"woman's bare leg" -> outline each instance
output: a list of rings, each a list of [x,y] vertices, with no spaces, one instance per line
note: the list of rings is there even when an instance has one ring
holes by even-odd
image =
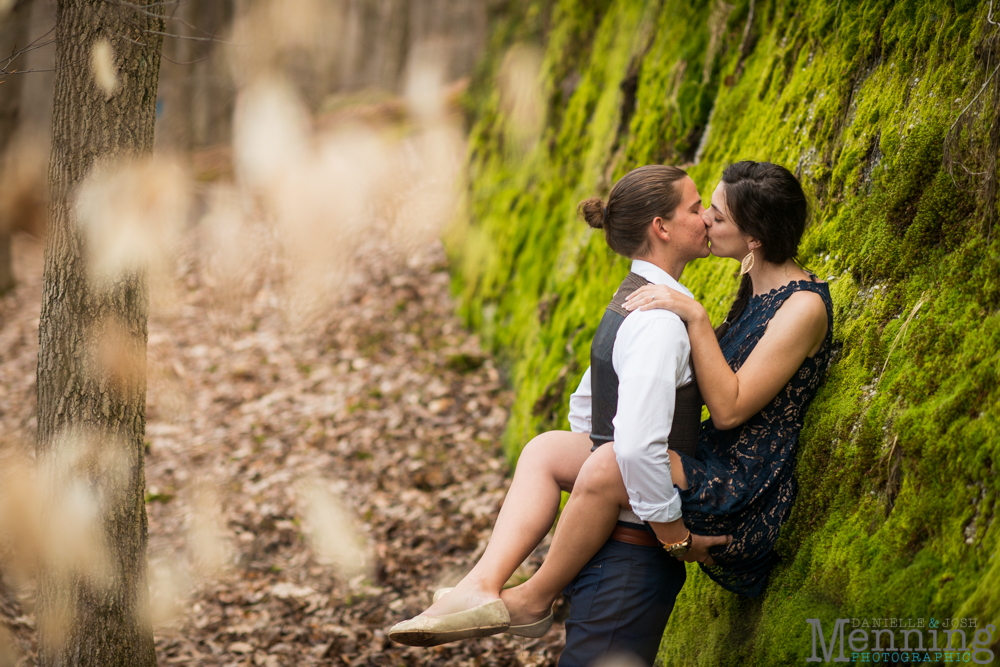
[[[552,527],[560,502],[560,491],[572,489],[581,468],[590,455],[591,442],[587,434],[553,431],[536,437],[526,445],[519,458],[512,483],[505,499],[486,550],[476,565],[451,592],[425,611],[424,615],[437,616],[465,610],[498,598],[502,586]]]
[[[573,492],[562,513],[547,557],[535,575],[522,585],[503,591],[502,597],[510,613],[512,625],[532,623],[547,615],[552,603],[606,542],[614,529],[621,509],[630,507],[628,497],[612,447],[610,443],[599,448],[585,463],[581,469]],[[682,488],[688,488],[679,456],[671,451],[672,482]]]
[[[547,614],[552,602],[607,540],[615,526],[623,503],[627,505],[628,499],[612,446],[608,444],[599,448],[585,463],[581,469],[574,490],[562,512],[548,555],[539,570],[524,584],[504,591],[502,596],[511,614],[511,624],[516,625],[534,622]]]

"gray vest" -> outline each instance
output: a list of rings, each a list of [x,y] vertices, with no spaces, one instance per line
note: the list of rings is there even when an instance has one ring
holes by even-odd
[[[591,349],[592,433],[593,450],[614,439],[613,419],[617,410],[619,381],[612,362],[613,349],[618,330],[629,312],[622,307],[628,295],[649,282],[638,274],[630,273],[621,284],[607,308],[594,336]],[[692,370],[692,383],[676,389],[675,400],[675,410],[669,438],[669,448],[689,456],[694,455],[700,430],[701,409],[703,402]]]

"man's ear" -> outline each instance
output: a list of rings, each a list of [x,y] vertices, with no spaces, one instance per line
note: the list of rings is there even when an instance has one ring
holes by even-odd
[[[653,219],[651,226],[652,232],[655,236],[663,241],[670,242],[670,231],[665,220],[662,217],[658,216]]]

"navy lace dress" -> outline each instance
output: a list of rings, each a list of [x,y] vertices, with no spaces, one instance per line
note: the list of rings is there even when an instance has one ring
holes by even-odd
[[[710,420],[703,423],[695,457],[681,456],[689,488],[680,492],[686,526],[696,534],[731,534],[734,539],[731,545],[709,549],[716,565],[702,568],[712,579],[728,590],[750,597],[760,595],[778,558],[773,550],[782,524],[789,514],[796,491],[794,471],[796,446],[806,409],[826,374],[831,351],[833,325],[832,304],[827,283],[804,280],[790,283],[767,294],[753,296],[744,312],[719,342],[724,355],[734,373],[742,366],[764,333],[768,323],[787,298],[797,291],[806,290],[819,294],[826,305],[828,320],[827,334],[818,352],[805,360],[791,380],[769,404],[739,427],[729,430],[715,429]]]

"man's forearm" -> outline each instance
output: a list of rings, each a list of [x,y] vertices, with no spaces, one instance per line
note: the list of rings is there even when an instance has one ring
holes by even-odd
[[[657,537],[662,543],[668,544],[680,542],[686,538],[688,531],[682,519],[678,519],[670,522],[649,522],[649,523]]]

